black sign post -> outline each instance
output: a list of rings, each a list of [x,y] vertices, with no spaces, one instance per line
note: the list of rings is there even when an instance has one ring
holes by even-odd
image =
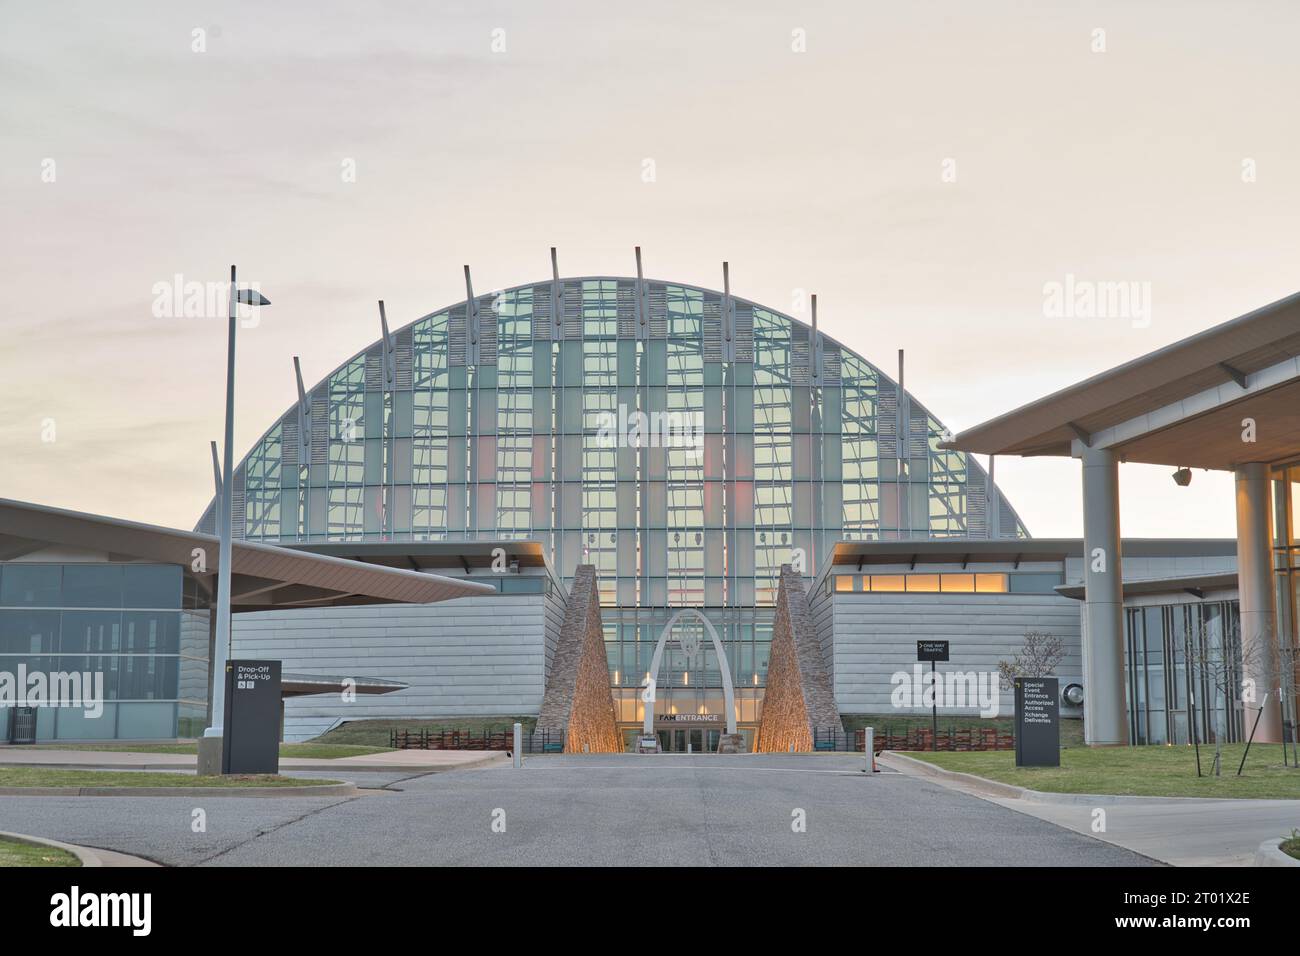
[[[226,713],[223,731],[223,774],[278,774],[281,708],[281,662],[270,660],[229,660],[226,671]]]
[[[1060,745],[1058,679],[1051,677],[1019,677],[1014,680],[1016,717],[1015,740],[1015,762],[1017,767],[1060,767]]]
[[[949,642],[945,640],[919,640],[917,644],[917,662],[930,662],[932,677],[932,751],[937,751],[937,683],[935,662],[949,662]]]

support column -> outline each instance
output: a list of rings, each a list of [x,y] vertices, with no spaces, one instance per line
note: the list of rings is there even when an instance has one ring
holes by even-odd
[[[1128,742],[1128,725],[1125,700],[1124,623],[1117,459],[1110,449],[1093,449],[1078,441],[1077,445],[1082,464],[1084,539],[1085,625],[1083,645],[1085,742],[1090,745],[1122,745]]]
[[[1237,554],[1240,612],[1240,633],[1244,665],[1243,677],[1254,682],[1255,701],[1246,701],[1244,734],[1249,734],[1267,692],[1271,692],[1254,738],[1258,742],[1279,742],[1281,738],[1281,719],[1278,700],[1275,660],[1277,645],[1272,569],[1269,471],[1268,464],[1256,462],[1240,465],[1235,472],[1235,489],[1238,547]]]

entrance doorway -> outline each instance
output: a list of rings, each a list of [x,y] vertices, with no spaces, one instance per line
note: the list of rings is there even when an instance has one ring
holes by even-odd
[[[721,739],[722,727],[720,721],[717,727],[699,726],[692,727],[672,726],[659,726],[655,729],[663,753],[716,753]]]

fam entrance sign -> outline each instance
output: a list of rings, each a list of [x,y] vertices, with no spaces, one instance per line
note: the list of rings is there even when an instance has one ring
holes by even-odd
[[[664,627],[657,642],[650,665],[648,681],[642,695],[644,706],[643,734],[648,737],[653,733],[655,693],[663,655],[667,640],[678,621],[685,616],[695,617],[702,623],[711,640],[717,656],[723,686],[724,702],[727,735],[733,738],[737,735],[736,724],[734,691],[729,664],[723,645],[713,625],[704,614],[693,608],[684,608],[673,614]]]

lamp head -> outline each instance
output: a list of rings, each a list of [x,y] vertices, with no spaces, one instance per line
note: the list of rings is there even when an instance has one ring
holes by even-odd
[[[236,301],[241,304],[255,306],[263,306],[271,304],[270,300],[266,299],[260,292],[254,289],[239,289],[236,295]]]

